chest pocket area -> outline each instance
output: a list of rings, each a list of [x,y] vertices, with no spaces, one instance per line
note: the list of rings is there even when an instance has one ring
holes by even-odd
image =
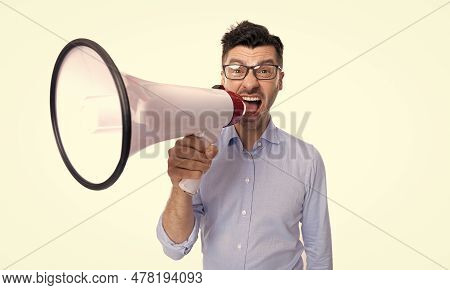
[[[290,227],[298,224],[301,215],[303,202],[305,194],[305,185],[289,174],[282,171],[276,168],[272,168],[265,166],[260,172],[256,172],[253,196],[253,213],[258,215],[264,221],[262,222],[280,226],[282,225]]]

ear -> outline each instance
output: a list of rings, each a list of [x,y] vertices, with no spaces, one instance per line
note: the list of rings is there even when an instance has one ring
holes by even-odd
[[[281,71],[280,72],[277,83],[277,88],[279,91],[282,90],[283,86],[283,83],[284,73],[285,72]]]

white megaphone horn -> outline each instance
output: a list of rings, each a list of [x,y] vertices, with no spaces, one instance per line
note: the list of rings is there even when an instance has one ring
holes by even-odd
[[[124,169],[129,156],[153,144],[167,140],[193,134],[204,137],[208,143],[216,143],[222,128],[236,123],[245,113],[245,105],[241,97],[234,93],[220,89],[206,89],[156,83],[140,79],[119,71],[106,51],[99,44],[87,39],[76,39],[67,44],[62,50],[56,61],[52,76],[50,94],[50,105],[53,130],[59,151],[66,166],[74,178],[85,187],[94,190],[106,189],[117,181]],[[185,179],[180,182],[180,188],[191,194],[196,194],[201,179]]]

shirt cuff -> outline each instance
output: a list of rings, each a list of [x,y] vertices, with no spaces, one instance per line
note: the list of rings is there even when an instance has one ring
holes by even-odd
[[[195,220],[193,229],[190,235],[186,241],[177,244],[170,239],[167,234],[163,227],[162,222],[162,215],[161,215],[158,222],[157,229],[157,235],[158,239],[162,245],[165,254],[171,258],[175,260],[179,260],[190,252],[198,237],[199,225],[199,217],[196,215],[194,215],[194,220]]]

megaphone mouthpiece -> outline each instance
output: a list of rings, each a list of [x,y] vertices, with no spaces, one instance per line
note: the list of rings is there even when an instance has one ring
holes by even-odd
[[[245,115],[246,110],[246,106],[241,97],[237,94],[233,92],[226,90],[226,91],[230,96],[233,103],[233,108],[234,108],[232,117],[229,124],[225,126],[228,126],[233,125],[239,122],[241,118]]]

